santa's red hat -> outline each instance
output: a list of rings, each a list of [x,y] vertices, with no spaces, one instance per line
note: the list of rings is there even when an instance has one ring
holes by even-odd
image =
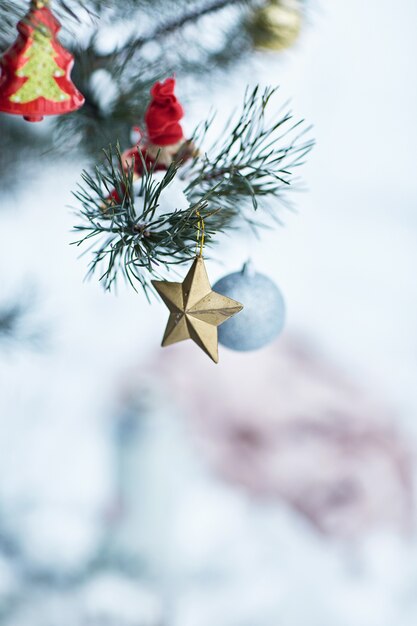
[[[184,134],[181,126],[178,122],[184,117],[184,110],[174,94],[175,82],[175,78],[168,78],[163,82],[158,82],[152,87],[151,92],[152,99],[145,114],[145,120],[148,136],[148,141],[153,144],[160,146],[174,145],[184,138]]]

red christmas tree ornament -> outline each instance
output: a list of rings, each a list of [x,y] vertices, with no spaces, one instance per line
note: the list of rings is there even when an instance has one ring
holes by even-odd
[[[49,0],[32,0],[29,11],[25,18],[18,23],[17,29],[19,34],[15,42],[4,54],[0,60],[0,111],[23,116],[25,120],[32,122],[41,121],[45,115],[60,115],[76,110],[84,104],[84,98],[71,81],[70,74],[74,60],[72,55],[59,44],[57,37],[61,25],[49,9]]]
[[[174,92],[175,88],[175,79],[171,77],[162,82],[155,83],[151,89],[151,101],[145,113],[145,119],[146,133],[142,143],[124,152],[123,156],[127,163],[131,164],[133,156],[135,161],[135,174],[137,178],[143,173],[143,161],[139,155],[140,151],[147,166],[154,165],[156,170],[166,170],[175,159],[188,160],[195,152],[195,148],[191,141],[186,140],[180,121],[184,116],[184,111]]]

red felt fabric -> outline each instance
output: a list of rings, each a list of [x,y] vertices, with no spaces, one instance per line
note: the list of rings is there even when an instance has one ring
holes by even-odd
[[[158,82],[152,87],[151,92],[152,99],[145,115],[145,119],[148,135],[148,141],[159,146],[174,145],[184,137],[182,128],[179,122],[184,117],[184,110],[174,94],[175,82],[175,78],[168,78],[163,82]]]

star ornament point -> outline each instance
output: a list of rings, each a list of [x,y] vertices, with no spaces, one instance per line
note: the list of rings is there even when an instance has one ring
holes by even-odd
[[[243,305],[232,299],[213,291],[210,284],[202,256],[197,256],[183,282],[151,281],[154,287],[169,310],[170,314],[162,342],[163,347],[188,339],[192,339],[214,362],[218,363],[218,336],[217,327],[228,319],[242,310]]]

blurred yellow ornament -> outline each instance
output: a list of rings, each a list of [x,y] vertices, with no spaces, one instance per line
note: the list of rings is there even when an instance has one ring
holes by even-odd
[[[257,9],[248,25],[248,31],[252,38],[253,42],[255,48],[279,51],[287,48],[294,44],[300,34],[302,22],[302,12],[300,4],[300,0],[270,0],[265,6]]]

